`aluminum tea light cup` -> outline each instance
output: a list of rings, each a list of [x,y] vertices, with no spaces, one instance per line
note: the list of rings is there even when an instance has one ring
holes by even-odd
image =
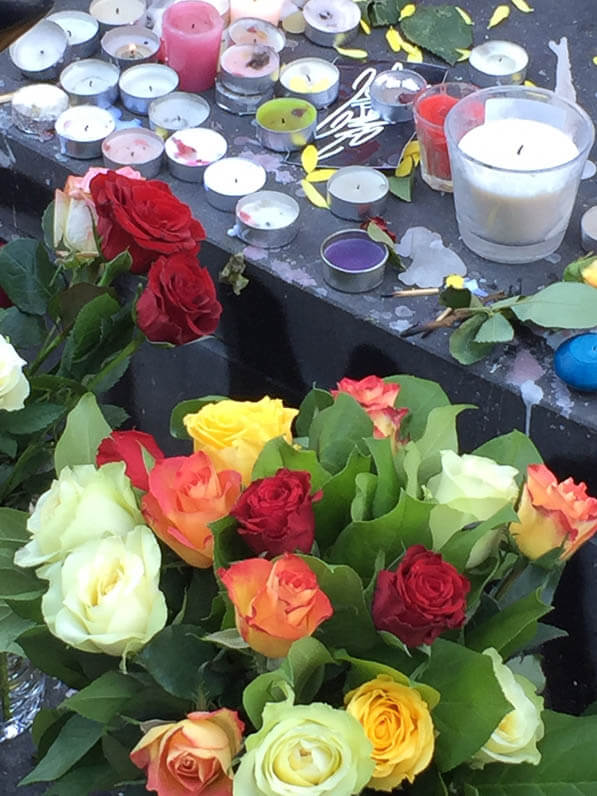
[[[265,190],[257,192],[244,197],[238,201],[235,212],[236,218],[235,234],[247,244],[262,248],[280,248],[288,244],[295,238],[299,228],[300,207],[295,199],[281,192]]]
[[[178,131],[168,138],[165,145],[168,169],[173,176],[185,182],[200,182],[203,178],[205,167],[225,156],[227,149],[226,139],[219,133],[207,128],[190,128]]]
[[[99,22],[89,14],[81,11],[73,10],[66,10],[50,14],[46,19],[59,25],[67,35],[70,46],[70,53],[72,58],[88,58],[97,52],[99,45]]]
[[[352,0],[308,0],[303,9],[303,13],[305,21],[305,36],[315,44],[331,48],[345,45],[354,39],[358,33],[360,27],[361,15],[360,7]]]
[[[204,98],[198,95],[185,92],[173,92],[151,102],[148,109],[149,122],[150,128],[159,134],[162,138],[166,138],[176,131],[187,128],[198,127],[206,121],[210,114],[210,105]]]
[[[130,67],[121,74],[119,84],[122,103],[130,112],[142,115],[148,115],[149,106],[154,100],[167,95],[176,90],[179,82],[178,76],[173,68],[161,64],[147,63]]]
[[[101,157],[101,144],[106,137],[115,130],[115,121],[112,115],[106,110],[93,105],[77,105],[69,108],[58,117],[55,126],[60,145],[61,153],[77,159],[89,160]]]
[[[283,67],[280,74],[280,82],[283,94],[287,96],[301,97],[319,109],[327,107],[336,100],[339,92],[340,74],[338,67],[323,59],[312,57],[305,57],[291,62]]]
[[[382,215],[386,204],[390,188],[388,179],[383,173],[372,168],[363,166],[349,166],[340,169],[331,176],[327,183],[327,199],[332,213],[338,217],[349,220],[361,220]]]
[[[66,93],[56,86],[49,84],[33,84],[22,87],[14,94],[11,101],[12,120],[16,127],[26,133],[36,135],[42,138],[49,138],[53,133],[56,120],[69,107],[69,99]]]
[[[279,28],[264,20],[252,18],[242,18],[231,24],[225,33],[230,45],[250,44],[270,47],[278,53],[282,51],[286,44],[286,37],[284,32]]]
[[[266,102],[258,108],[256,113],[257,131],[257,138],[263,146],[274,151],[285,152],[300,150],[311,141],[314,135],[317,123],[317,110],[312,104],[302,99],[288,98],[280,98]]]
[[[385,71],[378,74],[372,83],[369,90],[371,107],[383,120],[393,123],[407,121],[413,118],[413,104],[417,93],[427,86],[426,79],[413,70],[402,69]]]
[[[118,82],[120,75],[120,69],[115,65],[99,59],[84,59],[70,64],[62,72],[60,76],[60,84],[69,96],[72,105],[96,105],[103,108],[110,107],[118,97]]]
[[[323,277],[327,284],[340,291],[350,293],[359,293],[373,290],[382,283],[389,254],[387,247],[383,244],[372,240],[364,229],[349,229],[334,233],[326,238],[321,245],[321,257],[323,264]]]
[[[9,55],[12,62],[23,75],[37,81],[52,80],[57,78],[64,64],[68,62],[70,55],[70,49],[67,35],[59,24],[43,19],[10,45],[9,50]]]
[[[254,116],[261,105],[274,97],[274,86],[268,91],[264,93],[254,94],[242,94],[232,90],[223,85],[220,80],[216,79],[214,96],[217,106],[224,110],[239,116],[253,115]]]
[[[147,5],[145,0],[92,0],[89,7],[89,13],[99,21],[101,34],[114,27],[125,25],[131,25],[142,24],[146,18]]]
[[[219,67],[218,80],[224,87],[236,93],[252,95],[263,94],[272,90],[279,77],[279,57],[274,49],[260,45],[246,44],[232,45],[221,54]]]
[[[131,25],[114,28],[103,35],[101,42],[102,54],[110,61],[123,69],[136,64],[150,62],[156,59],[160,44],[160,38],[152,31],[145,27]]]
[[[529,60],[528,52],[521,46],[510,41],[495,40],[485,42],[473,48],[469,57],[469,67],[473,83],[482,88],[497,85],[511,85],[522,84],[525,78]]]
[[[217,209],[229,212],[233,212],[240,198],[261,190],[266,183],[267,173],[262,166],[246,158],[238,157],[230,157],[217,160],[205,168],[203,179],[208,203]]]
[[[127,166],[131,166],[138,171],[147,179],[151,179],[157,176],[161,169],[164,152],[164,141],[157,133],[143,128],[125,128],[111,133],[102,143],[102,151],[104,166],[111,169],[116,169]]]

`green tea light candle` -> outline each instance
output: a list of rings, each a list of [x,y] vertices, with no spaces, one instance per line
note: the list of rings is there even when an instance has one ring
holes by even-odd
[[[311,103],[304,100],[292,98],[280,98],[268,101],[259,107],[256,114],[257,130],[257,138],[263,146],[269,149],[280,152],[288,152],[302,149],[311,141],[314,135],[317,123],[317,110]]]

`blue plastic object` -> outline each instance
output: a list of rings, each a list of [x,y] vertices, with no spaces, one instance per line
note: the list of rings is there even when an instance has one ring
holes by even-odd
[[[597,333],[583,333],[567,340],[559,346],[554,355],[554,365],[556,374],[570,386],[580,391],[589,392],[597,391]]]

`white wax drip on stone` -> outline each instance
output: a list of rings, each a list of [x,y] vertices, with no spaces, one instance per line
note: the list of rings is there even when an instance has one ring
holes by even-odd
[[[534,406],[539,404],[544,395],[542,388],[537,385],[533,380],[525,380],[520,386],[520,391],[522,400],[525,406],[525,435],[530,436],[532,414],[532,410]]]
[[[570,59],[567,37],[562,37],[558,43],[552,40],[549,41],[549,47],[556,56],[557,61],[556,66],[556,71],[555,92],[560,98],[576,103],[576,92],[572,78]]]
[[[399,277],[400,281],[409,286],[430,287],[441,287],[446,277],[452,274],[464,276],[466,272],[466,267],[463,261],[456,253],[444,246],[440,235],[424,227],[410,227],[395,248],[396,252],[402,257],[412,258],[411,264]]]

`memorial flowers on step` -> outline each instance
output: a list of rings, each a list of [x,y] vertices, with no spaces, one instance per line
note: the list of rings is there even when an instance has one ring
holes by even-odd
[[[186,451],[167,457],[146,431],[113,432],[91,395],[83,394],[69,414],[55,452],[56,477],[29,510],[0,509],[1,598],[14,629],[10,640],[37,665],[76,690],[39,723],[40,760],[24,783],[51,781],[84,794],[97,787],[121,791],[140,784],[161,796],[195,793],[216,796],[346,796],[379,792],[468,796],[505,788],[522,791],[596,784],[597,717],[559,714],[550,709],[540,665],[542,645],[560,633],[545,622],[564,563],[597,529],[596,499],[580,484],[551,475],[534,444],[518,430],[488,441],[475,451],[461,451],[455,421],[470,406],[452,405],[440,386],[408,375],[340,382],[333,392],[315,387],[296,409],[269,395],[255,401],[190,396],[172,411],[170,428]],[[379,413],[393,421],[388,433],[379,433]],[[88,781],[91,754],[96,780]]]

